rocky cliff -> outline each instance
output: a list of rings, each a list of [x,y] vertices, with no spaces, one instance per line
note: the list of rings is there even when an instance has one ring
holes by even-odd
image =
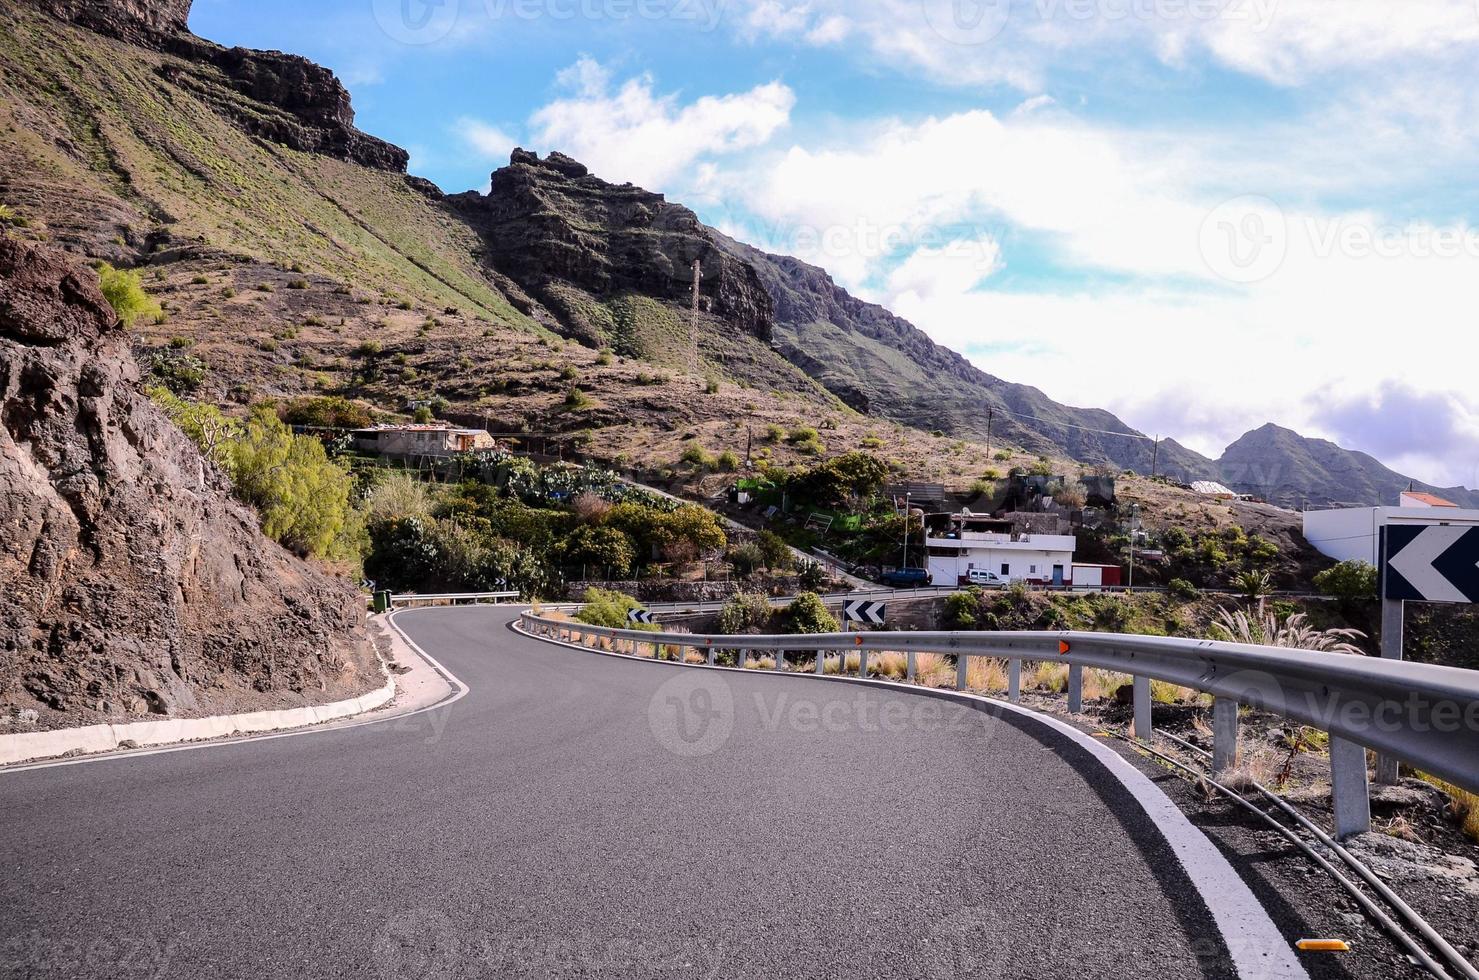
[[[138,369],[128,351],[128,339],[98,289],[95,273],[57,251],[0,237],[0,591],[0,708],[37,709],[44,725],[87,723],[145,715],[199,715],[327,702],[362,693],[383,681],[363,638],[363,603],[354,588],[297,559],[259,534],[255,515],[229,498],[223,478],[138,389]]]
[[[550,311],[566,330],[590,345],[610,343],[619,327],[592,307],[625,294],[637,294],[683,308],[691,303],[694,261],[700,262],[702,313],[766,342],[773,331],[772,301],[753,268],[722,250],[714,234],[690,210],[631,184],[615,185],[591,175],[582,164],[556,151],[545,159],[522,149],[514,151],[509,165],[493,173],[489,194],[468,193],[447,199],[466,216],[487,242],[487,260]]]
[[[35,5],[54,16],[107,36],[179,57],[184,63],[163,63],[158,70],[163,76],[196,92],[249,133],[302,151],[325,154],[374,168],[405,172],[409,157],[406,151],[357,130],[349,93],[332,72],[301,57],[277,52],[224,47],[191,34],[187,25],[193,0],[41,0]],[[257,105],[244,104],[237,96],[245,96]],[[1,9],[11,0],[0,0]]]

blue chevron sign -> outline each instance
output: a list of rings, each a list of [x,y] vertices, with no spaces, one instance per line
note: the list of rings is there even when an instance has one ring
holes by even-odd
[[[1479,603],[1479,527],[1469,526],[1426,524],[1415,525],[1391,524],[1384,529],[1385,544],[1383,569],[1384,597],[1391,600],[1446,603]]]

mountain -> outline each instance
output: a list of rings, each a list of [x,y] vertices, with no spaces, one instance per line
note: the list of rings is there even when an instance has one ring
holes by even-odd
[[[126,334],[99,290],[96,275],[59,250],[0,236],[0,527],[0,583],[7,598],[0,616],[0,708],[37,708],[42,726],[127,720],[132,716],[191,716],[299,706],[356,696],[384,682],[363,630],[364,606],[356,587],[296,558],[260,533],[255,513],[231,500],[224,478],[141,392]]]
[[[223,47],[188,33],[189,0],[0,0],[0,200],[31,225],[16,233],[146,272],[146,285],[166,304],[168,320],[136,330],[133,345],[148,368],[193,396],[227,404],[316,393],[343,394],[392,411],[431,402],[449,417],[617,462],[668,472],[695,443],[710,453],[751,449],[759,432],[818,427],[831,451],[862,445],[881,446],[904,476],[961,483],[1003,466],[980,442],[1007,451],[1006,466],[1028,464],[1038,454],[1192,479],[1217,479],[1222,467],[1169,439],[1157,445],[1108,412],[1059,404],[1036,389],[991,376],[889,311],[849,295],[820,268],[734,242],[660,194],[602,180],[569,156],[518,151],[492,177],[489,193],[447,194],[406,172],[406,153],[357,129],[347,91],[330,72],[294,55]],[[1259,461],[1328,488],[1318,471],[1276,454]],[[761,453],[772,462],[803,462],[808,452],[774,437]],[[1386,484],[1376,481],[1333,496],[1371,502]],[[692,312],[695,261],[699,268],[699,307]],[[699,370],[691,370],[696,325]]]
[[[1272,502],[1296,508],[1306,505],[1321,506],[1344,504],[1396,506],[1400,492],[1410,489],[1431,492],[1463,507],[1479,507],[1479,494],[1464,488],[1437,488],[1394,472],[1368,454],[1344,449],[1329,441],[1305,437],[1271,423],[1244,435],[1227,449],[1218,464],[1222,482],[1233,489],[1258,495]]]

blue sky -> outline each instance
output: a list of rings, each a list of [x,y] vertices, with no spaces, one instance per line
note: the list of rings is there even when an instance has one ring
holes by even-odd
[[[993,373],[1073,404],[1110,408],[1144,431],[1174,436],[1213,456],[1240,434],[1269,420],[1361,450],[1433,483],[1479,485],[1479,401],[1468,373],[1479,360],[1479,183],[1471,178],[1479,140],[1479,3],[1468,0],[489,0],[196,1],[191,28],[222,43],[290,50],[332,67],[352,90],[361,128],[412,150],[412,169],[451,192],[482,187],[513,145],[572,153],[604,177],[659,189],[737,237],[820,264],[860,296],[885,304]]]

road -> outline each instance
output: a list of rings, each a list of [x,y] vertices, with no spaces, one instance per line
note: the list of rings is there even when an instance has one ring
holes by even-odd
[[[469,694],[448,708],[395,723],[0,775],[0,977],[462,977],[466,976],[1187,977],[1234,975],[1215,925],[1166,844],[1113,781],[1068,741],[1024,722],[917,694],[795,677],[682,670],[545,645],[508,631],[509,609],[471,607],[400,612],[396,623],[467,685]]]

